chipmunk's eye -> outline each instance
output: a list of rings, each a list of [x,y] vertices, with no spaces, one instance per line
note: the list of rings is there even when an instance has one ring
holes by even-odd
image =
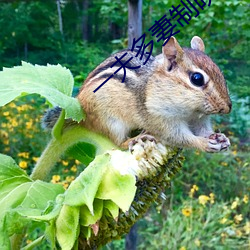
[[[194,72],[196,73],[191,73],[190,78],[191,82],[196,86],[199,86],[200,87],[204,85],[204,78],[202,74],[198,72]]]

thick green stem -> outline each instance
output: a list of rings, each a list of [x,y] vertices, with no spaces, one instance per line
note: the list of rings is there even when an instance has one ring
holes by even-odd
[[[84,142],[92,144],[96,147],[97,153],[96,151],[96,155],[104,153],[107,150],[113,149],[118,147],[109,140],[101,135],[93,132],[81,126],[73,126],[64,130],[62,135],[58,138],[53,138],[49,143],[39,159],[30,177],[34,180],[40,179],[41,180],[45,180],[48,176],[52,169],[60,158],[63,153],[71,146],[78,142]]]

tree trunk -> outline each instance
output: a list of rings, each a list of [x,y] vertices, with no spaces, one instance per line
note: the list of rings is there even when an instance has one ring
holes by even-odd
[[[142,0],[129,0],[128,3],[128,48],[130,48],[132,47],[132,43],[134,38],[136,39],[140,37],[142,34]]]
[[[57,9],[58,13],[59,25],[59,29],[62,36],[63,36],[63,26],[62,17],[60,4],[60,0],[57,0]]]
[[[88,21],[88,14],[89,0],[83,0],[82,3],[82,14],[83,12],[82,17],[82,39],[87,41],[89,38]]]
[[[125,244],[125,249],[128,250],[136,250],[137,234],[137,224],[134,224],[131,228],[129,233],[127,234]]]

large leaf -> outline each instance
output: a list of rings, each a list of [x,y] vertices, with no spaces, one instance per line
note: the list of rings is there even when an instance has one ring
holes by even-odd
[[[60,65],[49,65],[45,66],[33,65],[22,61],[22,66],[17,66],[13,68],[4,68],[2,72],[0,72],[0,107],[8,103],[17,97],[23,95],[36,93],[44,97],[54,106],[59,106],[65,110],[66,114],[66,118],[71,118],[74,120],[79,121],[83,119],[84,115],[81,106],[76,98],[71,97],[73,89],[74,80],[70,71],[64,67]]]
[[[100,184],[96,197],[97,198],[105,200],[111,200],[121,208],[124,212],[128,211],[131,204],[135,195],[136,189],[136,180],[134,176],[129,174],[123,175],[115,169],[114,170],[111,166],[110,168],[108,168]]]
[[[81,206],[80,211],[80,225],[83,226],[87,226],[95,224],[102,216],[103,214],[103,200],[97,199],[95,199],[93,203],[94,213],[94,215],[92,215],[87,207],[88,206]]]
[[[79,229],[80,225],[79,224],[79,220],[80,208],[78,207],[74,207],[66,205],[64,205],[61,211],[59,216],[56,221],[56,236],[59,243],[62,249],[67,250],[71,250],[73,247],[77,238],[79,233]]]
[[[71,206],[79,206],[86,205],[92,214],[94,213],[93,208],[93,202],[97,191],[103,177],[107,169],[110,164],[110,154],[105,154],[103,155],[97,156],[93,162],[78,176],[76,180],[72,182],[68,189],[65,193],[65,199],[64,203]]]
[[[61,208],[60,203],[60,199],[56,199],[57,195],[64,192],[63,186],[50,183],[46,183],[39,180],[35,181],[31,180],[24,171],[20,169],[11,157],[4,155],[0,155],[0,202],[1,206],[0,213],[0,249],[9,249],[9,237],[15,233],[21,233],[23,228],[29,224],[31,220],[28,216],[40,216],[47,211],[53,219],[58,215]],[[55,201],[59,202],[54,207]],[[53,218],[51,214],[55,216]]]
[[[119,214],[119,208],[115,203],[110,200],[105,200],[103,205],[105,209],[106,208],[108,210],[114,219],[118,219],[117,218]]]
[[[83,142],[78,142],[80,143],[75,144],[69,148],[66,152],[68,155],[80,161],[86,165],[87,165],[91,162],[92,162],[95,157],[96,152],[96,148],[91,144]]]
[[[1,154],[0,155],[0,181],[3,180],[5,180],[12,177],[23,176],[21,175],[28,177],[26,173],[18,166],[14,160],[14,159],[9,156]],[[2,191],[1,188],[0,191]]]
[[[28,177],[24,176],[16,176],[18,177],[13,177],[3,180],[0,181],[0,201],[6,196],[14,189],[18,186],[26,182],[30,182],[31,181]]]

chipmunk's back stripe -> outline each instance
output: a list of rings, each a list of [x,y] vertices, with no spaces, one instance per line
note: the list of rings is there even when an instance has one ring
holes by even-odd
[[[97,68],[97,69],[92,72],[91,77],[95,77],[96,76],[100,73],[108,69],[113,65],[115,61],[110,61],[110,62],[105,65],[106,66],[101,66]]]
[[[123,74],[120,74],[116,73],[118,74],[113,75],[112,79],[119,80],[121,83],[123,79]],[[110,77],[111,74],[105,73],[101,75],[96,79],[100,80],[98,79],[103,79],[103,80],[109,77]],[[124,82],[126,84],[128,83],[128,79],[131,77],[126,76]]]
[[[110,68],[115,62],[116,61],[110,61],[104,66],[102,66],[93,71],[91,76],[92,78],[96,76],[102,72],[103,72]],[[127,69],[127,67],[133,67],[138,66],[131,62],[132,60],[131,61],[127,63],[126,62],[128,60],[124,59],[126,60],[122,60],[120,61],[124,64],[126,63],[125,68],[127,72],[129,70],[130,70],[134,71],[138,76],[140,73],[140,68],[136,69]],[[115,64],[112,68],[114,73],[119,67],[120,69],[121,65],[118,61],[117,64]],[[97,78],[103,78],[103,73],[102,75]],[[120,71],[123,73],[123,69],[121,67]],[[120,77],[115,78],[117,79]],[[108,74],[107,74],[108,76],[110,75]],[[105,73],[104,75],[106,75]],[[115,75],[117,75],[116,73]],[[122,80],[122,77],[121,78]]]

